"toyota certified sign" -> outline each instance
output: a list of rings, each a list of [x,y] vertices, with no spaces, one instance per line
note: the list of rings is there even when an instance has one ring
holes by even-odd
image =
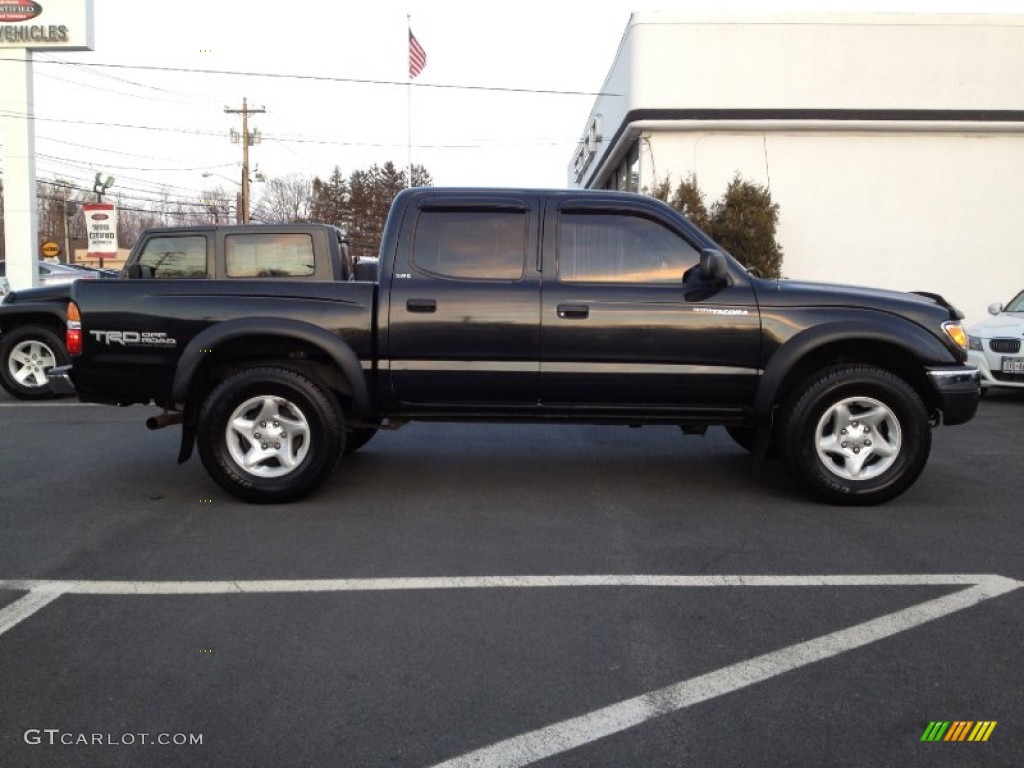
[[[0,54],[3,49],[17,48],[29,50],[93,50],[93,0],[0,0]]]
[[[101,259],[116,256],[118,252],[116,210],[114,204],[83,204],[82,208],[87,225],[88,257]]]
[[[30,20],[38,16],[42,13],[42,6],[38,3],[31,0],[0,0],[0,22],[20,22]]]

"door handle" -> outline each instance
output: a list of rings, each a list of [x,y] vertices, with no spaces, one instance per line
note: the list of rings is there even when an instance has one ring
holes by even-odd
[[[557,314],[559,318],[566,319],[586,319],[589,315],[589,305],[563,304],[557,305]]]
[[[436,311],[437,307],[436,301],[432,299],[408,299],[406,303],[407,311],[419,313],[432,313]]]

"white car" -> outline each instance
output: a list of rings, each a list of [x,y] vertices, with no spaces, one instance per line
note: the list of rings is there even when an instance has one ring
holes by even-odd
[[[994,317],[969,327],[969,361],[981,370],[981,382],[983,390],[993,387],[1024,388],[1024,290],[1005,305],[994,303],[988,306],[988,311]]]

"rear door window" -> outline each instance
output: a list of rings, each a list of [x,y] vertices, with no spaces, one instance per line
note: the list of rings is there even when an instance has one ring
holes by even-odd
[[[415,268],[432,276],[460,280],[518,281],[523,278],[527,243],[527,215],[525,211],[468,210],[428,211],[421,212],[417,225],[412,261]]]

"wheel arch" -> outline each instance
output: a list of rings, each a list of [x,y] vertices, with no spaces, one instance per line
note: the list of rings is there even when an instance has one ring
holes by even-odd
[[[753,418],[760,421],[770,418],[774,409],[786,400],[793,387],[816,371],[835,364],[868,364],[888,370],[904,379],[917,393],[931,414],[939,409],[939,400],[927,377],[926,365],[954,362],[949,352],[938,339],[916,325],[904,324],[895,331],[891,324],[853,321],[818,326],[799,333],[784,344],[771,358],[765,367],[753,405]]]
[[[66,325],[66,304],[41,304],[28,307],[22,304],[12,304],[5,306],[0,305],[0,332],[6,333],[16,328],[35,325],[44,327],[52,331],[60,337],[63,337]]]
[[[246,318],[211,326],[198,334],[187,344],[176,366],[171,393],[171,402],[184,404],[183,427],[177,463],[185,463],[192,456],[198,425],[198,417],[201,404],[196,394],[197,383],[222,378],[247,364],[255,363],[280,365],[301,371],[324,383],[329,389],[341,395],[355,418],[369,421],[374,419],[373,405],[360,359],[348,344],[324,329],[294,320],[278,318]]]
[[[174,402],[188,402],[195,383],[213,368],[226,365],[238,366],[248,362],[285,363],[297,368],[317,370],[326,384],[348,396],[354,414],[361,418],[369,418],[372,413],[372,404],[361,361],[345,341],[323,329],[303,322],[279,318],[246,318],[212,326],[199,333],[187,344],[178,361],[173,380],[171,395]]]

